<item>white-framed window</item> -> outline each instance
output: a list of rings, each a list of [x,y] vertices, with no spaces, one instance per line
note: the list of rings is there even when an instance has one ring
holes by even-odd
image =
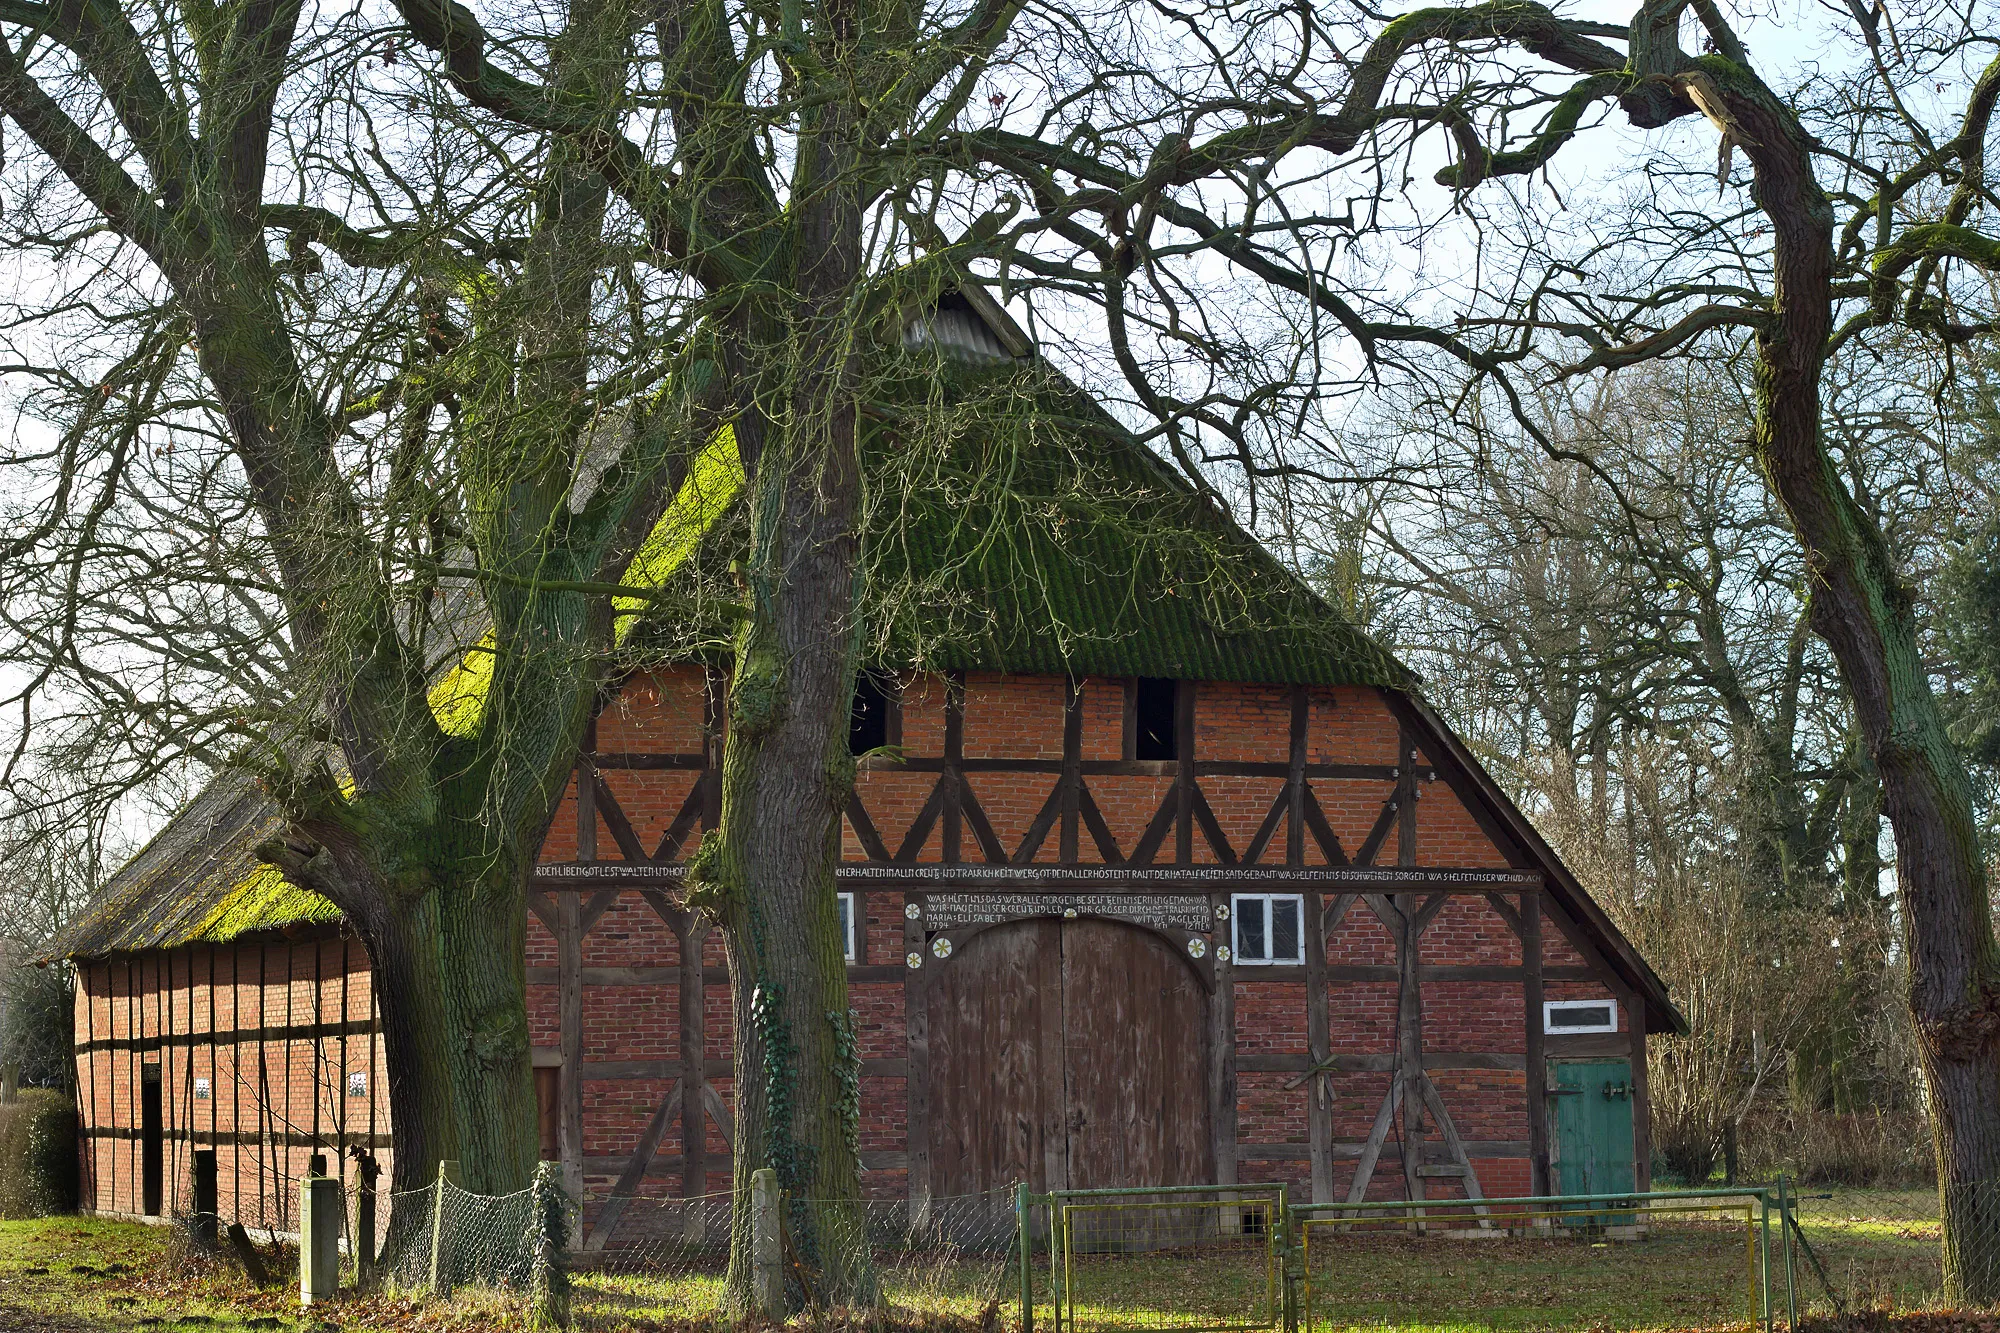
[[[849,891],[837,894],[840,924],[844,955],[847,962],[853,963],[858,959],[857,942],[857,924],[855,918],[855,895]]]
[[[1232,917],[1234,921],[1235,962],[1251,965],[1304,963],[1303,897],[1295,894],[1239,894],[1232,896]]]
[[[1617,1006],[1615,998],[1584,1000],[1550,1000],[1544,1002],[1544,1030],[1546,1034],[1609,1033],[1618,1031]]]
[[[368,1095],[368,1076],[366,1071],[348,1071],[346,1090],[346,1095],[350,1097],[364,1097]]]

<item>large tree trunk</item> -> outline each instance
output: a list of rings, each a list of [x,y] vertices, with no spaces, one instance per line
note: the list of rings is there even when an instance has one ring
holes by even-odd
[[[841,815],[852,793],[855,768],[847,737],[858,648],[863,500],[858,411],[862,255],[856,124],[843,95],[803,118],[788,237],[790,296],[781,313],[744,313],[735,346],[749,351],[734,373],[754,404],[736,418],[739,447],[750,472],[751,548],[741,569],[750,613],[738,636],[718,835],[705,845],[689,877],[724,928],[731,974],[735,1041],[734,1225],[727,1287],[732,1307],[747,1312],[752,1302],[748,1204],[752,1171],[773,1167],[788,1198],[785,1214],[795,1255],[815,1284],[809,1298],[824,1305],[874,1306],[878,1300],[859,1187],[859,1058],[847,989],[834,874],[841,855]],[[844,1],[824,8],[816,55],[828,71],[840,69],[858,35],[858,9]]]
[[[1996,995],[2000,978],[1969,779],[1932,692],[1917,642],[1910,590],[1902,585],[1880,529],[1849,493],[1820,433],[1820,385],[1832,323],[1832,212],[1812,173],[1810,138],[1787,107],[1739,66],[1711,57],[1704,61],[1728,92],[1756,170],[1756,200],[1773,224],[1775,279],[1772,323],[1759,336],[1755,446],[1807,555],[1814,628],[1833,650],[1880,780],[1884,808],[1895,831],[1903,942],[1909,966],[1909,1001],[1922,1063],[1940,1183],[1946,1298],[1955,1305],[1986,1305],[2000,1299],[2000,1043],[1996,1043]]]
[[[798,1259],[817,1278],[813,1298],[831,1304],[874,1305],[876,1297],[858,1192],[858,1055],[848,1000],[834,873],[841,853],[839,817],[852,790],[854,767],[846,742],[853,687],[860,477],[851,386],[843,374],[821,376],[807,425],[771,435],[760,451],[754,495],[759,519],[748,576],[757,613],[742,633],[732,691],[720,834],[702,852],[697,895],[721,921],[727,941],[735,1018],[735,1221],[728,1284],[732,1306],[746,1312],[752,1304],[747,1205],[752,1171],[771,1166],[789,1197],[786,1218]]]
[[[420,893],[380,880],[375,865],[420,863],[429,849],[412,845],[404,858],[377,844],[364,857],[340,852],[353,844],[341,830],[317,830],[329,835],[315,847],[301,849],[289,840],[266,849],[296,882],[309,885],[341,906],[368,946],[379,1010],[392,1116],[393,1190],[418,1190],[435,1180],[439,1161],[457,1161],[461,1187],[479,1193],[509,1193],[527,1186],[538,1154],[537,1117],[525,1016],[525,864],[522,858],[448,854],[436,862],[459,875],[446,879],[427,874]]]

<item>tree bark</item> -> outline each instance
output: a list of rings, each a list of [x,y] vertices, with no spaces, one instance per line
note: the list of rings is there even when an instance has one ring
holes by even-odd
[[[537,1115],[525,1014],[525,874],[533,856],[483,856],[452,850],[440,856],[433,841],[418,834],[389,847],[393,834],[377,835],[363,851],[349,830],[313,827],[323,840],[302,850],[293,838],[261,849],[292,878],[337,902],[367,944],[377,993],[390,1098],[394,1191],[420,1189],[433,1182],[439,1160],[460,1162],[460,1185],[476,1193],[506,1193],[521,1189],[532,1175],[537,1154]],[[411,885],[386,881],[376,866],[420,864],[433,856],[442,872],[416,872]]]
[[[847,993],[834,875],[841,848],[839,817],[854,784],[846,727],[853,691],[860,479],[853,394],[838,375],[821,377],[794,406],[817,431],[791,430],[762,442],[754,494],[758,517],[748,578],[755,613],[739,643],[724,764],[722,826],[698,857],[696,898],[721,922],[727,944],[735,1018],[734,1225],[728,1287],[734,1309],[753,1309],[748,1228],[751,1172],[772,1166],[787,1197],[786,1220],[798,1260],[816,1279],[816,1301],[873,1306],[876,1297],[858,1189],[859,1062]]]
[[[728,1287],[733,1308],[747,1312],[752,1306],[748,1221],[751,1172],[769,1166],[787,1195],[786,1220],[796,1257],[815,1283],[809,1297],[822,1305],[874,1306],[878,1300],[858,1186],[859,1059],[846,982],[834,873],[841,854],[841,818],[855,781],[848,731],[859,642],[863,485],[857,400],[859,368],[853,298],[863,270],[854,124],[843,102],[808,120],[793,188],[801,201],[790,236],[792,308],[754,331],[756,403],[781,403],[782,414],[748,411],[737,419],[739,446],[752,470],[750,551],[742,569],[751,612],[739,635],[724,762],[721,824],[689,874],[726,933],[735,1019],[734,1225]],[[828,14],[832,50],[852,39],[853,14],[838,4]]]

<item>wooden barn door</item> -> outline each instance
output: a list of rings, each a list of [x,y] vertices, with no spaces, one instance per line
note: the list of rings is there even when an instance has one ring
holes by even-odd
[[[996,1189],[1025,1178],[1033,1190],[1206,1183],[1212,1179],[1207,1100],[1207,996],[1190,968],[1160,936],[1123,923],[1098,919],[1034,919],[996,927],[975,935],[935,978],[929,998],[932,1076],[929,1128],[934,1198]]]

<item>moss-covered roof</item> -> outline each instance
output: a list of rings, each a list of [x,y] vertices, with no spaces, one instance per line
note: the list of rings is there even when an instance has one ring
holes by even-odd
[[[908,414],[919,426],[884,423],[869,454],[877,504],[871,520],[870,620],[879,633],[875,651],[883,666],[1299,684],[1409,686],[1413,674],[1298,579],[1221,509],[1072,387],[1044,369],[957,373],[955,403]]]
[[[220,943],[258,932],[296,925],[339,922],[341,914],[332,903],[287,881],[278,870],[257,860],[255,846],[282,830],[283,819],[273,800],[241,774],[223,774],[214,780],[124,867],[113,876],[55,946],[57,955],[85,957],[201,943]]]
[[[1006,355],[1019,330],[1000,330],[970,358],[930,343],[899,359],[867,386],[866,462],[870,496],[869,661],[884,668],[1402,687],[1414,683],[1407,669],[1318,597],[1208,498],[1119,426],[1099,405],[1037,360]],[[243,774],[222,775],[109,882],[61,943],[60,953],[84,956],[230,940],[259,930],[340,920],[337,908],[258,861],[254,848],[283,827],[278,807]],[[727,656],[728,604],[740,596],[728,567],[746,549],[746,502],[734,435],[725,429],[702,453],[625,577],[626,584],[680,594],[655,604],[639,634],[621,619],[619,645],[636,660]],[[454,660],[451,650],[430,695],[443,728],[461,735],[480,724],[491,667],[491,634]]]

